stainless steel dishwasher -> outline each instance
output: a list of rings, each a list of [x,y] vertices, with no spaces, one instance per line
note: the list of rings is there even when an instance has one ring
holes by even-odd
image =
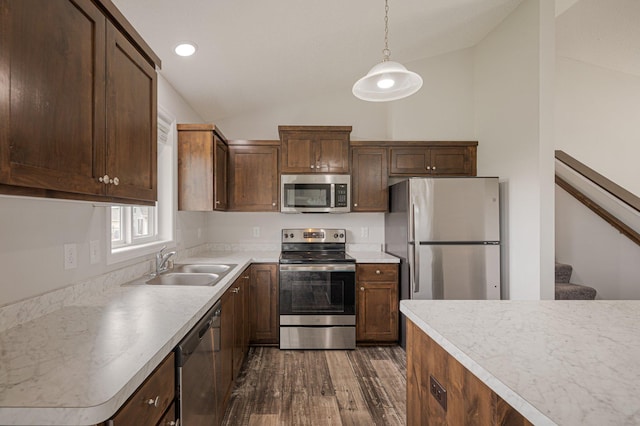
[[[222,417],[220,399],[220,387],[216,383],[220,370],[220,325],[221,305],[219,301],[213,307],[184,338],[176,348],[177,386],[178,403],[180,422],[181,426],[208,426],[220,424]]]

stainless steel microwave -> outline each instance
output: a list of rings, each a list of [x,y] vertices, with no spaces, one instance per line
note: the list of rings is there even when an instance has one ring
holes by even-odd
[[[281,175],[281,212],[286,213],[344,213],[350,211],[350,175],[340,175],[319,174],[315,175]]]

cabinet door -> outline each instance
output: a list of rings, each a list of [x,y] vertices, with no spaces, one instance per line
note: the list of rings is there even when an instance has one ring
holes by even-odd
[[[388,185],[387,152],[385,148],[359,148],[352,149],[352,211],[357,212],[385,212],[388,208]]]
[[[348,134],[341,138],[337,136],[329,137],[319,135],[316,140],[314,146],[316,162],[316,167],[314,171],[324,173],[349,173],[349,143]]]
[[[278,269],[276,264],[254,264],[251,268],[251,288],[250,292],[251,298],[250,307],[251,336],[250,341],[254,344],[275,345],[279,343],[278,279],[277,274]]]
[[[431,164],[430,150],[425,147],[405,147],[401,148],[395,147],[390,147],[390,175],[414,175],[418,176],[423,175],[430,174]]]
[[[212,141],[212,132],[208,130],[201,131],[197,130],[182,130],[178,127],[178,209],[188,211],[210,211],[214,209],[214,172],[213,167],[214,149]]]
[[[232,285],[223,295],[221,299],[221,324],[220,331],[221,335],[220,350],[219,355],[221,359],[221,368],[220,381],[221,391],[226,405],[233,380],[233,357],[234,335],[234,295]]]
[[[279,204],[278,200],[279,188],[278,156],[279,152],[277,146],[229,146],[229,210],[240,211],[279,211]]]
[[[468,148],[462,147],[433,147],[430,151],[430,155],[431,173],[434,175],[440,175],[444,176],[451,175],[470,175],[474,174]]]
[[[394,264],[358,264],[357,269],[357,312],[356,337],[358,342],[396,342],[398,338],[398,311],[399,307],[398,288],[398,266]]]
[[[291,133],[284,137],[282,141],[281,168],[281,173],[314,173],[317,160],[314,145],[314,135],[302,132],[304,133]]]
[[[234,283],[232,286],[233,291],[234,321],[233,331],[234,335],[233,340],[233,380],[238,376],[243,359],[243,353],[244,325],[243,321],[245,308],[244,303],[244,292],[242,286],[244,280],[241,275]]]
[[[0,183],[24,187],[47,189],[82,194],[100,195],[104,193],[104,186],[96,179],[104,174],[105,112],[105,18],[90,0],[59,1],[17,0],[0,2],[0,37],[2,45],[0,52],[0,113]]]
[[[107,24],[107,111],[107,157],[106,174],[113,179],[118,178],[119,183],[106,185],[108,195],[124,198],[150,202],[156,201],[157,197],[156,167],[157,159],[157,78],[155,69],[113,25]]]
[[[228,168],[227,169],[228,162],[228,150],[226,144],[219,138],[215,135],[215,172],[214,170],[215,178],[215,197],[214,210],[226,210],[228,206],[227,178]]]

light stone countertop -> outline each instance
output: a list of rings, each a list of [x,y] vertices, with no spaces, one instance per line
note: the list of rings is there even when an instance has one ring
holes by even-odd
[[[94,425],[110,418],[197,322],[214,304],[250,263],[278,262],[279,252],[213,252],[193,258],[183,259],[179,263],[205,262],[212,263],[234,263],[238,266],[213,287],[157,286],[140,284],[145,278],[106,290],[49,313],[0,332],[0,425]]]
[[[355,258],[357,263],[399,263],[400,259],[392,255],[383,252],[371,251],[348,251],[348,254]]]
[[[197,322],[214,304],[246,267],[252,263],[278,263],[279,251],[259,251],[214,251],[183,259],[175,263],[231,263],[239,265],[213,287],[155,286],[140,284],[147,278],[141,278],[129,283],[103,289],[46,314],[27,320],[0,332],[0,425],[86,425],[97,424],[110,418]],[[397,262],[398,258],[379,252],[350,252],[361,263]],[[36,301],[34,310],[38,312]]]
[[[401,311],[421,329],[490,388],[535,425],[640,425],[640,301],[447,301],[406,300],[401,302]]]

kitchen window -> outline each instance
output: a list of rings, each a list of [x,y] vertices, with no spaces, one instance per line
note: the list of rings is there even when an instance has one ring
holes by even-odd
[[[155,206],[145,206],[113,205],[106,210],[109,247],[107,258],[107,265],[156,252],[164,245],[170,246],[174,244],[175,225],[174,212],[174,187],[176,148],[176,140],[175,119],[159,106],[158,111],[158,168],[157,172],[158,192],[158,200]]]

